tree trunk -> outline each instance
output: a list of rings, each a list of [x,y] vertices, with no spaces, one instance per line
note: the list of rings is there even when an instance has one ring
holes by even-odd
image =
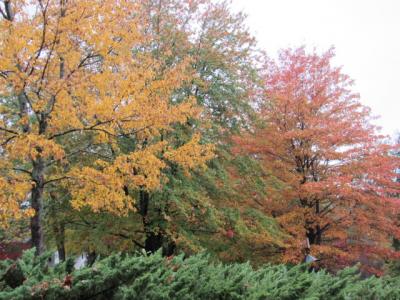
[[[66,260],[66,254],[64,241],[63,240],[62,244],[58,244],[57,247],[57,248],[59,259],[62,263],[63,262]]]
[[[308,238],[310,245],[320,245],[322,241],[322,235],[323,231],[322,231],[320,226],[318,225],[315,226],[317,227],[310,227],[307,229],[306,236]]]
[[[146,252],[150,252],[153,253],[160,249],[162,247],[163,243],[163,238],[162,234],[158,233],[150,232],[146,232],[145,248]]]
[[[306,232],[306,236],[308,239],[310,245],[311,245],[315,244],[315,240],[316,236],[314,228],[310,227],[309,227]]]
[[[11,7],[11,0],[4,0],[4,6],[5,10],[6,18],[8,21],[13,21],[14,17],[14,15],[13,11]]]
[[[63,223],[55,225],[55,230],[54,230],[57,247],[57,250],[59,258],[60,261],[64,262],[66,258],[65,243],[65,227]]]
[[[34,211],[34,215],[30,221],[31,232],[32,244],[36,249],[36,255],[40,255],[45,251],[44,243],[44,239],[42,225],[41,221],[42,215],[42,208],[44,185],[44,164],[43,159],[39,158],[33,162],[33,166],[32,177],[34,182],[34,186],[31,191],[31,206]]]
[[[176,246],[174,242],[170,241],[164,233],[161,228],[156,232],[153,231],[153,228],[151,228],[151,222],[149,219],[148,211],[150,202],[150,196],[147,191],[141,190],[140,193],[139,208],[139,212],[142,216],[142,220],[145,233],[145,240],[144,249],[148,252],[153,253],[157,251],[162,247],[162,254],[166,256],[170,256],[174,253]]]
[[[149,219],[148,213],[148,209],[150,200],[150,196],[148,192],[144,190],[141,190],[139,200],[139,211],[142,217],[142,221],[145,234],[145,250],[152,253],[156,252],[162,245],[162,236],[158,233],[153,232],[151,227],[151,223]]]
[[[320,226],[319,223],[316,227],[316,232],[315,243],[318,245],[320,245],[322,240],[322,231]],[[319,216],[320,212],[320,203],[318,199],[316,202],[316,215]]]
[[[93,265],[96,260],[97,256],[96,251],[94,250],[92,251],[87,254],[87,261],[86,266],[90,266],[89,267]]]
[[[316,236],[315,243],[318,245],[320,245],[322,241],[322,231],[320,225],[317,225],[316,230]]]

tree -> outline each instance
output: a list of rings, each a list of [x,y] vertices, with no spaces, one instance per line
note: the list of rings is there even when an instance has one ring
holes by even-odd
[[[162,139],[178,147],[190,140],[197,131],[202,131],[200,143],[216,143],[216,157],[208,163],[208,169],[188,172],[176,163],[169,161],[163,173],[168,179],[162,189],[154,191],[141,191],[135,196],[141,199],[136,211],[127,216],[115,218],[111,221],[108,213],[90,213],[86,209],[76,214],[67,213],[66,228],[66,247],[72,252],[90,249],[104,255],[116,250],[131,251],[139,247],[151,252],[162,247],[165,255],[180,251],[188,253],[197,252],[206,249],[228,261],[249,259],[258,265],[272,257],[268,255],[282,236],[271,216],[263,214],[264,209],[251,196],[256,191],[263,195],[263,174],[251,158],[232,158],[229,136],[240,128],[249,126],[254,112],[250,105],[260,88],[257,73],[256,63],[259,56],[254,38],[247,32],[243,15],[230,12],[228,1],[204,1],[150,0],[142,2],[136,13],[141,16],[141,34],[146,38],[139,50],[164,63],[165,68],[188,60],[194,76],[175,91],[171,101],[177,102],[192,96],[203,109],[200,120],[191,119],[187,123],[174,125],[174,130],[162,133]],[[121,137],[118,142],[127,149],[136,143],[129,138]],[[235,232],[232,239],[226,235],[230,232]],[[73,243],[78,238],[79,244]]]
[[[179,125],[176,131],[163,137],[167,139],[173,139],[175,143],[186,140],[194,128],[200,127],[203,133],[202,140],[216,144],[216,158],[211,161],[206,172],[196,172],[190,177],[172,166],[167,175],[170,179],[162,191],[149,195],[149,213],[146,218],[151,219],[154,227],[159,228],[173,238],[180,250],[190,253],[205,248],[226,260],[242,260],[251,259],[255,264],[266,260],[266,252],[274,247],[281,237],[278,233],[271,218],[263,213],[263,208],[259,206],[251,195],[255,192],[254,187],[260,191],[263,179],[259,168],[245,168],[244,164],[252,165],[252,160],[245,158],[234,158],[231,153],[230,136],[241,128],[248,127],[253,120],[254,111],[251,104],[254,103],[260,89],[258,71],[258,62],[261,58],[256,42],[245,26],[245,16],[240,13],[233,13],[230,9],[230,1],[207,1],[149,0],[144,2],[144,30],[150,37],[147,51],[169,63],[189,58],[195,77],[177,92],[177,98],[193,96],[204,109],[201,120],[196,122],[194,126]],[[234,238],[227,238],[227,233],[234,231]]]
[[[384,142],[384,137],[377,134],[377,130],[371,123],[370,110],[360,104],[359,96],[351,91],[352,81],[330,62],[334,55],[332,49],[320,55],[315,52],[308,54],[303,47],[296,49],[288,49],[281,52],[277,62],[270,61],[267,65],[265,79],[265,100],[260,105],[260,116],[265,122],[264,127],[255,128],[253,133],[236,137],[237,147],[257,158],[272,174],[284,184],[277,194],[271,186],[269,198],[264,203],[292,237],[285,254],[286,261],[300,261],[303,257],[301,252],[307,237],[315,254],[325,266],[337,267],[359,259],[372,269],[380,267],[376,264],[378,259],[393,257],[395,253],[390,248],[390,241],[393,236],[398,237],[400,233],[394,218],[399,211],[399,202],[392,196],[399,190],[399,184],[394,181],[398,159],[389,153],[394,148]]]
[[[44,249],[42,222],[43,200],[50,197],[49,192],[52,187],[66,188],[71,196],[72,206],[77,209],[88,207],[95,212],[106,211],[125,215],[128,211],[138,209],[134,197],[136,191],[144,190],[149,191],[158,189],[163,183],[162,169],[167,167],[166,161],[175,162],[187,169],[203,166],[212,156],[211,146],[198,144],[199,135],[194,134],[191,140],[176,146],[162,139],[162,132],[172,130],[174,124],[186,123],[188,119],[199,117],[200,111],[192,99],[186,98],[178,103],[171,103],[172,93],[191,77],[186,61],[167,65],[141,50],[145,39],[139,29],[140,16],[134,15],[140,4],[129,1],[20,1],[16,2],[3,1],[1,10],[0,73],[1,115],[0,119],[1,167],[0,185],[3,191],[0,197],[2,225],[6,225],[9,219],[31,216],[31,230],[32,242],[40,255]],[[119,141],[124,137],[129,137],[130,147],[123,147]]]

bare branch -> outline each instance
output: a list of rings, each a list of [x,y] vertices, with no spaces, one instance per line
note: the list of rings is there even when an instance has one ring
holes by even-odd
[[[58,133],[53,135],[49,137],[49,139],[53,139],[64,135],[76,132],[83,131],[101,131],[113,136],[115,136],[115,135],[105,130],[106,129],[97,128],[97,127],[111,122],[114,120],[106,120],[108,121],[99,122],[89,127],[79,128],[70,129],[63,132]]]
[[[71,177],[67,176],[63,176],[63,177],[52,179],[47,181],[43,183],[43,186],[48,184],[51,183],[64,180],[69,179],[71,179]]]
[[[12,136],[6,139],[1,145],[2,147],[8,144],[8,142],[9,142],[15,138],[17,137],[17,135],[13,135],[15,136]]]
[[[32,176],[32,172],[29,171],[24,169],[18,168],[14,168],[11,170],[18,171],[19,171],[27,174]]]
[[[1,132],[2,131],[6,131],[4,132],[10,133],[16,135],[18,135],[18,132],[12,130],[2,127],[0,127]]]

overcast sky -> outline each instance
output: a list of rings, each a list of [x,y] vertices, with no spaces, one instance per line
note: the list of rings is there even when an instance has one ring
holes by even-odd
[[[336,47],[336,55],[335,64],[343,66],[343,71],[354,79],[356,83],[354,90],[360,93],[362,102],[372,108],[372,114],[381,116],[375,123],[381,126],[383,133],[392,135],[400,130],[400,0],[232,0],[234,9],[238,11],[244,11],[248,16],[248,25],[259,41],[259,45],[272,56],[281,48],[299,46],[303,44],[311,48],[315,46],[319,50],[325,50],[332,46]]]

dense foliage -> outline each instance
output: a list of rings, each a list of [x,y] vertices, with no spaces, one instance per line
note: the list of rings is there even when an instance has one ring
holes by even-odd
[[[286,190],[268,194],[270,199],[265,203],[292,238],[284,260],[298,262],[304,245],[304,236],[308,238],[312,251],[328,265],[342,267],[355,261],[364,260],[366,269],[372,270],[380,264],[376,261],[398,256],[389,246],[393,238],[400,238],[400,228],[395,221],[398,215],[398,183],[394,179],[394,171],[399,164],[398,158],[393,155],[395,148],[387,144],[370,121],[371,117],[369,108],[362,105],[357,94],[351,91],[352,80],[337,67],[332,65],[333,52],[331,50],[319,55],[315,53],[307,53],[304,48],[283,50],[276,62],[270,62],[265,78],[265,88],[266,96],[259,113],[266,125],[262,128],[257,128],[250,134],[235,137],[239,150],[257,156],[260,162],[286,186]]]
[[[245,15],[230,10],[230,2],[221,0],[92,0],[0,0],[0,247],[19,245],[36,247],[36,257],[30,252],[19,263],[3,262],[2,297],[39,297],[44,293],[50,298],[98,297],[141,298],[261,298],[291,299],[295,297],[320,298],[324,294],[339,298],[395,298],[397,278],[359,280],[355,270],[347,269],[335,276],[322,272],[307,272],[304,266],[262,266],[269,263],[300,263],[310,250],[331,273],[360,262],[363,276],[398,271],[400,228],[400,185],[396,171],[399,167],[398,145],[393,145],[372,126],[370,110],[361,104],[358,94],[352,90],[352,80],[332,63],[334,50],[308,52],[306,47],[282,50],[277,60],[271,59],[261,50],[245,25]],[[71,256],[87,253],[91,260],[98,256],[105,258],[91,267],[70,273]],[[49,269],[42,253],[55,250],[63,264]],[[129,256],[139,251],[150,253],[160,251],[165,258],[183,252],[188,258],[163,259],[160,254],[147,257]],[[19,253],[2,253],[3,257],[17,257]],[[249,265],[209,263],[211,260]],[[19,278],[19,284],[7,283],[10,278]],[[195,254],[206,251],[210,258]]]
[[[2,64],[2,125],[0,129],[3,150],[1,154],[2,214],[3,225],[12,230],[4,232],[5,239],[26,238],[26,231],[18,229],[29,226],[33,243],[40,253],[46,248],[56,247],[61,258],[84,251],[106,255],[116,250],[132,251],[138,248],[154,251],[162,247],[167,254],[179,249],[192,253],[207,249],[226,260],[247,260],[252,256],[259,263],[270,260],[283,245],[283,234],[274,220],[263,212],[264,208],[247,201],[254,193],[265,196],[266,175],[264,171],[249,157],[232,156],[229,136],[253,124],[254,113],[251,104],[257,97],[260,84],[255,61],[261,58],[254,41],[245,27],[243,14],[231,14],[227,2],[197,1],[172,1],[127,1],[111,8],[101,1],[89,7],[79,1],[39,2],[34,14],[24,14],[23,7],[29,2],[5,3],[11,14],[5,15]],[[90,22],[96,18],[109,18],[99,24]],[[31,40],[32,45],[27,50],[25,41]],[[108,40],[114,42],[106,52]],[[239,242],[240,250],[231,251]],[[21,45],[15,42],[23,34]],[[29,225],[25,223],[25,217],[31,217]],[[90,35],[88,31],[105,33]],[[78,19],[79,27],[72,25]]]
[[[161,257],[160,253],[148,256],[132,256],[117,254],[98,261],[89,267],[67,273],[68,262],[53,268],[47,267],[46,257],[33,257],[33,251],[25,253],[23,258],[14,264],[26,279],[23,284],[13,289],[8,286],[3,276],[1,280],[0,299],[190,299],[400,299],[400,277],[390,277],[361,279],[356,268],[345,269],[334,276],[324,271],[309,271],[307,264],[290,267],[283,265],[268,265],[256,270],[248,264],[235,264],[225,265],[211,260],[207,255],[199,254],[186,258],[179,256],[172,258]],[[4,261],[1,269],[2,275],[7,267]]]

